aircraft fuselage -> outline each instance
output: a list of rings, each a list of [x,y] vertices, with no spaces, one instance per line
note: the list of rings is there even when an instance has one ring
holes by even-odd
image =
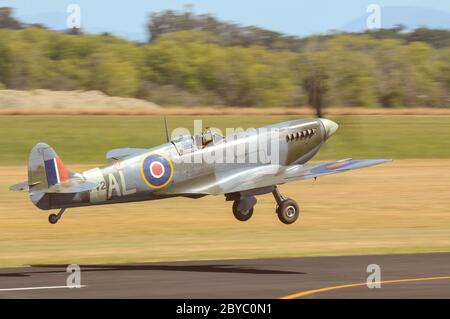
[[[220,141],[213,141],[208,145],[200,147],[192,136],[173,140],[169,143],[118,159],[110,159],[106,165],[88,170],[76,175],[80,178],[99,185],[93,190],[69,194],[48,193],[33,202],[43,210],[51,209],[150,200],[179,196],[196,197],[204,196],[199,192],[191,193],[185,189],[195,189],[205,184],[214,185],[209,189],[214,189],[215,182],[220,187],[218,181],[222,181],[236,172],[258,166],[269,165],[287,166],[295,164],[303,164],[310,160],[319,150],[323,143],[333,134],[337,127],[332,121],[318,119],[304,119],[289,121],[257,129],[251,134],[243,133],[227,137]],[[218,195],[221,189],[217,189]]]

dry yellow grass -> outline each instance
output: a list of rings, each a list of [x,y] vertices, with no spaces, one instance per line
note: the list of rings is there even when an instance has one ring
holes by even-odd
[[[301,256],[308,255],[370,254],[450,251],[450,160],[401,160],[390,164],[321,178],[315,182],[311,180],[291,183],[280,187],[284,195],[297,199],[302,207],[302,216],[296,224],[288,226],[281,224],[274,213],[274,201],[271,195],[260,196],[252,219],[244,224],[235,220],[230,211],[231,202],[225,202],[223,197],[207,197],[196,201],[182,198],[158,201],[69,209],[58,225],[48,225],[46,212],[40,211],[33,206],[25,193],[9,192],[7,185],[26,179],[26,169],[22,167],[0,167],[0,267],[42,263],[66,263],[137,262],[171,260]]]

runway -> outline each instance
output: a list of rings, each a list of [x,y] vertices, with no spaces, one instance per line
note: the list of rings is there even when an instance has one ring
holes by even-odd
[[[450,298],[450,253],[433,253],[429,254],[316,257],[239,260],[172,262],[118,265],[81,265],[81,288],[66,288],[66,280],[69,274],[66,270],[67,265],[37,265],[21,268],[0,268],[0,298],[294,298]],[[379,265],[381,271],[380,288],[367,288],[366,281],[368,276],[367,267],[372,264]]]

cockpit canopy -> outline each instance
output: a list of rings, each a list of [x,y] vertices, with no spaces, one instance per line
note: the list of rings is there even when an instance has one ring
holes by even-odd
[[[179,135],[171,141],[173,143],[177,150],[180,155],[182,155],[193,152],[197,149],[192,135]]]
[[[202,148],[207,147],[211,145],[216,145],[224,141],[224,137],[215,130],[211,128],[206,128],[202,133],[201,135],[197,135],[199,141],[198,146],[200,143]]]
[[[194,136],[190,135],[182,135],[178,136],[171,141],[175,146],[179,154],[182,155],[189,153],[191,153],[204,148],[219,144],[225,141],[225,138],[215,130],[210,128],[207,128],[200,134]]]

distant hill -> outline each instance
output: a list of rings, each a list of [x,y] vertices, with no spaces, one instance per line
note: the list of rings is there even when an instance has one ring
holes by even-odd
[[[42,89],[25,91],[19,90],[0,90],[0,113],[5,114],[34,114],[38,113],[49,114],[55,113],[64,114],[110,114],[127,112],[134,113],[132,112],[141,113],[156,112],[160,107],[154,103],[134,98],[118,97],[109,96],[99,91],[82,91],[78,90],[70,91],[55,91]]]

